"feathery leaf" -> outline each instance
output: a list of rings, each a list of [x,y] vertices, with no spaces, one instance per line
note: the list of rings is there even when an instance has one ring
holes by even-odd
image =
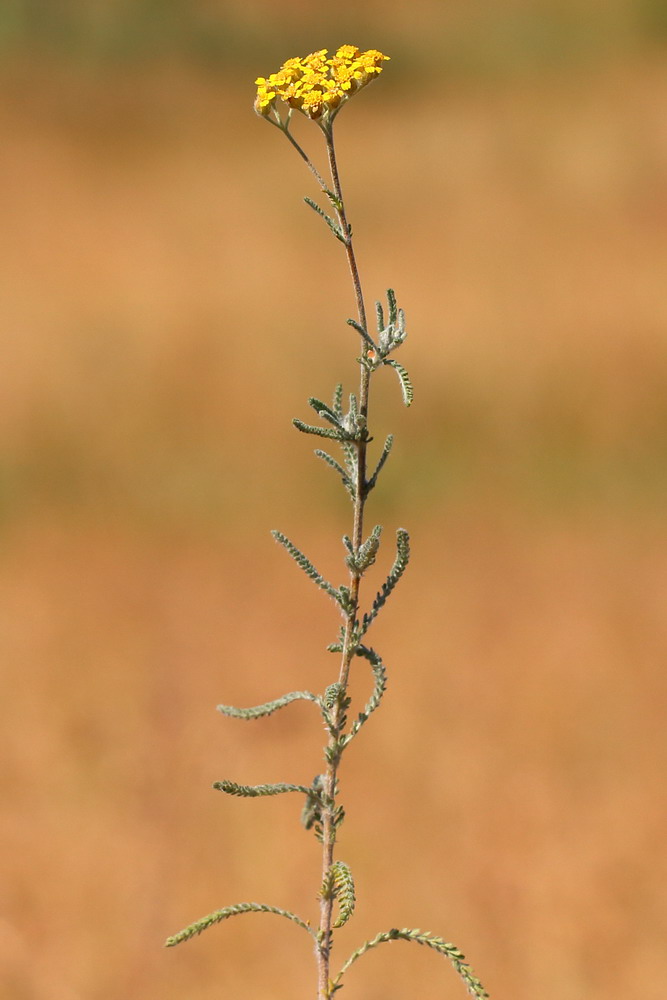
[[[372,713],[378,708],[387,686],[387,680],[386,669],[379,655],[371,648],[359,644],[356,650],[356,654],[367,659],[371,664],[375,680],[374,689],[363,711],[359,713],[358,717],[352,725],[349,733],[344,736],[341,742],[344,747],[352,740]]]
[[[346,558],[346,564],[352,573],[360,576],[375,562],[376,556],[379,548],[382,529],[381,525],[376,525],[371,534],[355,553],[353,549]]]
[[[323,219],[335,237],[344,244],[347,242],[340,228],[336,222],[324,212],[318,204],[309,197],[304,197],[304,201]]]
[[[376,301],[376,321],[378,332],[380,332],[385,329],[384,314],[382,305],[380,301]]]
[[[306,830],[314,828],[317,837],[321,834],[322,811],[322,798],[324,791],[324,775],[316,775],[310,788],[307,793],[306,800],[303,807],[301,815],[301,820],[302,824]]]
[[[388,307],[389,311],[388,322],[388,326],[395,326],[397,317],[397,306],[395,293],[393,289],[388,289],[387,292]]]
[[[324,192],[334,207],[340,212],[343,210],[343,205],[339,197],[332,191],[327,188],[324,188]]]
[[[332,405],[332,409],[341,420],[343,415],[342,408],[343,385],[338,382],[334,390]]]
[[[375,470],[373,474],[366,484],[366,493],[368,494],[375,486],[379,475],[390,454],[393,444],[393,435],[388,435],[381,455]]]
[[[333,925],[334,930],[342,927],[350,918],[354,911],[356,902],[354,881],[349,867],[345,862],[335,861],[328,870],[323,882],[319,898],[326,899],[337,899],[339,904],[339,917]]]
[[[304,929],[314,937],[314,933],[308,924],[294,913],[280,908],[254,902],[243,902],[216,911],[195,922],[166,940],[165,947],[173,947],[201,933],[209,927],[233,916],[251,912],[265,912],[275,914],[286,918]]]
[[[319,416],[328,421],[336,427],[342,429],[342,424],[337,415],[327,404],[315,397],[310,397],[308,400],[308,404],[316,411]]]
[[[282,783],[255,785],[242,785],[227,779],[213,783],[213,788],[234,796],[245,797],[260,797],[273,796],[290,792],[298,792],[307,795],[311,794],[311,789],[305,786],[287,783]]]
[[[378,350],[377,346],[369,334],[358,322],[353,319],[348,319],[346,322],[358,332],[364,341],[368,344],[369,348],[375,352],[379,351]]]
[[[427,932],[423,932],[419,929],[398,929],[394,928],[389,931],[378,934],[375,938],[367,941],[350,956],[344,964],[334,982],[337,984],[345,973],[355,961],[368,951],[380,944],[395,940],[413,941],[431,948],[440,954],[448,958],[463,981],[469,994],[477,1000],[488,1000],[488,994],[459,949],[452,944]]]
[[[400,382],[404,405],[409,408],[414,398],[414,390],[409,375],[405,368],[393,359],[385,359],[382,364],[392,367],[397,373]]]
[[[226,705],[218,705],[217,710],[226,716],[246,720],[252,720],[267,716],[296,700],[304,700],[319,703],[318,696],[306,691],[298,691],[289,693],[277,699],[261,705],[244,709]]]
[[[361,634],[364,635],[376,617],[403,574],[408,564],[410,553],[408,532],[404,529],[397,529],[397,552],[395,560],[385,583],[383,583],[381,589],[377,594],[370,612],[364,614]]]
[[[333,439],[342,442],[355,440],[353,436],[343,429],[329,428],[324,428],[308,424],[297,418],[293,418],[292,422],[294,427],[302,433],[310,434],[321,437]]]
[[[322,577],[307,557],[283,534],[280,531],[274,530],[271,533],[276,541],[284,547],[304,573],[341,606],[343,608],[343,602],[340,591]]]
[[[330,455],[326,452],[320,449],[316,449],[314,453],[341,476],[342,481],[348,493],[354,498],[354,486],[348,475],[341,465]]]

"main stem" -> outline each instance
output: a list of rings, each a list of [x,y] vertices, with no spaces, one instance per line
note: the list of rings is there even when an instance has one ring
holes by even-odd
[[[356,299],[359,323],[363,329],[367,329],[366,313],[360,279],[352,242],[351,230],[346,217],[335,152],[332,123],[324,129],[333,192],[338,202],[336,209]],[[327,765],[324,777],[325,808],[322,813],[322,885],[327,885],[327,876],[333,862],[336,833],[335,814],[336,782],[340,755],[335,752],[337,736],[331,735],[329,739]],[[330,959],[332,933],[333,897],[330,893],[324,893],[320,902],[320,920],[317,938],[318,984],[318,1000],[331,1000]],[[343,698],[347,688],[351,662],[356,650],[355,628],[358,618],[360,573],[350,570],[350,605],[345,624],[339,679]],[[362,436],[356,443],[357,463],[353,502],[354,516],[352,540],[356,552],[363,542],[363,521],[367,487],[366,476],[367,433],[365,427]],[[359,396],[359,411],[367,426],[369,395],[370,371],[361,364]],[[341,710],[339,703],[333,728],[335,733],[339,731]],[[368,347],[362,337],[361,347],[362,357]]]

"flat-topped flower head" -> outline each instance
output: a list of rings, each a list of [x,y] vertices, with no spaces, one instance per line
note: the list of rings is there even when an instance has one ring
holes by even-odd
[[[279,100],[290,108],[296,109],[312,120],[331,121],[344,102],[382,72],[382,63],[390,58],[374,48],[363,52],[354,45],[341,45],[330,59],[326,49],[319,50],[304,57],[295,57],[286,61],[276,73],[271,74],[268,78],[260,77],[256,78],[257,92],[254,107],[259,116],[268,117],[273,113],[277,124],[279,116],[275,104]]]

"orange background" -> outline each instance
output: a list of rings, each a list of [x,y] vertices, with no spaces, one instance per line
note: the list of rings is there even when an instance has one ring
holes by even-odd
[[[390,541],[397,525],[411,529],[414,561],[372,636],[390,671],[386,701],[343,761],[341,856],[357,875],[358,915],[339,935],[339,959],[380,929],[419,925],[459,944],[496,1000],[662,1000],[667,979],[665,806],[667,380],[665,47],[667,23],[657,1],[467,3],[351,4],[170,2],[36,4],[15,0],[0,21],[3,362],[0,369],[2,755],[0,993],[7,1000],[115,1000],[314,997],[315,966],[305,934],[267,915],[236,919],[171,952],[161,948],[164,937],[218,907],[253,898],[315,917],[318,846],[298,825],[299,799],[232,800],[209,789],[214,780],[310,782],[321,766],[321,725],[308,704],[251,725],[216,716],[216,703],[255,704],[294,688],[321,691],[337,671],[324,646],[336,637],[337,613],[270,540],[269,528],[283,529],[338,583],[350,510],[334,478],[289,425],[311,394],[327,398],[337,379],[354,388],[356,339],[343,322],[355,309],[341,249],[299,199],[316,193],[305,168],[279,134],[252,115],[253,80],[290,56],[345,42],[379,48],[393,57],[380,81],[354,101],[337,122],[340,167],[369,304],[392,284],[407,313],[410,335],[400,354],[416,385],[415,406],[404,411],[392,372],[377,375],[372,418],[376,438],[395,432],[395,451],[368,510],[387,530],[374,587],[393,558]],[[463,987],[438,956],[398,942],[368,955],[349,974],[344,996],[369,1000],[463,996]],[[364,663],[352,687],[362,702],[370,687]],[[303,126],[298,134],[315,151],[320,134]]]

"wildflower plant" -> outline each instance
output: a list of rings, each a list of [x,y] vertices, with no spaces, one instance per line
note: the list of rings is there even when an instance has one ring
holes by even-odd
[[[276,73],[256,79],[255,113],[281,131],[312,171],[328,210],[309,197],[304,199],[343,246],[356,296],[357,317],[346,320],[359,336],[359,390],[344,399],[342,384],[336,385],[330,404],[312,396],[308,401],[319,422],[292,421],[298,431],[327,441],[339,450],[337,457],[318,447],[314,454],[336,473],[352,504],[352,533],[343,537],[346,582],[335,585],[324,578],[305,554],[280,530],[272,535],[308,577],[336,603],[341,621],[336,637],[327,649],[339,658],[338,675],[322,694],[298,690],[249,709],[220,704],[217,709],[228,718],[259,720],[299,700],[311,702],[320,715],[326,736],[323,770],[309,786],[287,783],[246,786],[225,778],[212,786],[228,795],[252,798],[294,793],[302,797],[301,823],[321,844],[322,864],[318,919],[315,923],[281,907],[246,901],[216,910],[166,940],[170,948],[233,916],[248,913],[272,913],[293,922],[311,937],[317,964],[317,1000],[329,1000],[342,988],[347,971],[362,955],[384,943],[401,940],[424,945],[450,960],[470,995],[480,1000],[489,997],[460,950],[443,938],[417,928],[391,928],[360,944],[336,970],[331,970],[335,932],[349,921],[355,910],[355,885],[351,869],[336,853],[338,835],[346,813],[340,803],[338,774],[342,756],[381,702],[387,685],[386,669],[378,652],[368,644],[368,633],[407,568],[410,552],[408,531],[397,529],[394,561],[383,584],[368,605],[361,602],[361,581],[380,553],[382,527],[378,524],[366,535],[364,521],[366,503],[390,454],[394,437],[388,435],[371,471],[370,458],[369,393],[372,377],[385,366],[397,373],[404,405],[411,405],[414,391],[407,371],[393,356],[406,338],[405,316],[390,288],[386,294],[386,307],[376,302],[376,330],[371,333],[337,166],[333,130],[335,118],[350,99],[379,76],[388,57],[377,50],[361,51],[353,45],[343,45],[330,58],[326,49],[286,61]],[[327,183],[289,129],[295,110],[317,125],[324,136],[331,180]],[[352,714],[348,686],[351,669],[361,660],[369,664],[374,686],[366,706]]]

